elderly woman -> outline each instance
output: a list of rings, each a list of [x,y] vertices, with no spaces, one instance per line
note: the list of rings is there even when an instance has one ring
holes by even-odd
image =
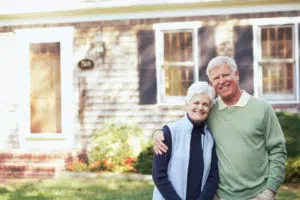
[[[153,163],[153,172],[152,174],[155,185],[153,196],[153,200],[212,200],[218,186],[219,178],[217,162],[217,158],[215,150],[214,140],[206,125],[206,119],[209,113],[213,101],[215,97],[215,90],[206,82],[195,82],[189,87],[185,102],[186,113],[184,117],[177,121],[169,124],[163,127],[164,138],[164,142],[169,148],[168,152],[158,155],[154,154]]]

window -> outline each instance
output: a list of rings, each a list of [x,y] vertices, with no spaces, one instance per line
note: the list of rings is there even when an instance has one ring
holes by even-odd
[[[193,83],[194,79],[193,66],[194,66],[193,57],[192,36],[192,32],[164,32],[164,62],[163,66],[165,74],[165,96],[184,96],[186,93],[189,86]]]
[[[257,25],[255,28],[256,32],[257,52],[257,61],[256,65],[257,69],[257,88],[257,95],[271,102],[281,103],[295,102],[299,101],[299,80],[298,71],[299,69],[298,58],[296,50],[298,47],[298,38],[296,37],[298,34],[298,24],[289,24],[283,20],[281,24],[271,25]]]
[[[156,59],[158,87],[158,102],[161,103],[175,104],[182,103],[189,87],[193,82],[198,80],[198,29],[200,26],[200,22],[185,22],[183,23],[178,23],[156,24],[154,25],[156,40]]]
[[[293,78],[294,70],[293,47],[292,39],[293,40],[293,26],[288,26],[286,27],[261,27],[261,42],[262,56],[261,61],[263,81],[263,94],[282,94],[284,95],[289,94],[293,94],[294,90],[294,76]]]

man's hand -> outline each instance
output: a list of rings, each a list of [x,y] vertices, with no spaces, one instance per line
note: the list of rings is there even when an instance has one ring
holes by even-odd
[[[155,153],[158,154],[162,154],[167,152],[168,148],[163,142],[164,140],[164,136],[162,131],[160,130],[158,130],[153,133],[153,148]]]
[[[275,192],[269,189],[265,189],[263,193],[268,199],[270,199],[274,200],[275,198]]]
[[[253,199],[250,200],[275,200],[275,192],[269,189],[265,189],[262,193],[258,195]]]

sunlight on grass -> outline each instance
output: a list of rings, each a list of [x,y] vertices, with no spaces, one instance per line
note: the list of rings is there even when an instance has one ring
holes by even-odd
[[[0,187],[0,200],[150,200],[152,199],[153,185],[154,187],[152,180],[124,180],[116,179],[118,180],[98,178],[61,178],[63,179],[37,181],[36,183],[18,184],[12,185],[5,187]],[[283,185],[280,189],[275,200],[300,200],[300,184],[290,184],[288,185]]]
[[[300,195],[298,195],[292,192],[285,191],[283,192],[282,192],[277,195],[277,200],[296,200],[300,199]]]
[[[286,184],[281,186],[278,193],[276,197],[276,200],[300,200],[300,184]]]
[[[70,199],[75,200],[115,200],[119,199],[126,200],[146,200],[151,199],[152,195],[153,187],[152,181],[140,181],[118,180],[108,180],[97,178],[91,179],[77,178],[75,179],[44,180],[35,184],[31,184],[15,185],[14,191],[10,190],[6,188],[0,188],[0,199],[2,200],[6,199],[13,200],[66,200]]]

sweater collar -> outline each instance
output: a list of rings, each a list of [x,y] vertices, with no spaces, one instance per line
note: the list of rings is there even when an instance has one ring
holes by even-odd
[[[204,135],[205,133],[204,129],[206,125],[206,121],[204,121],[200,123],[196,123],[192,121],[188,114],[186,114],[184,118],[187,124],[188,122],[189,126],[189,132],[192,133],[193,129],[199,129],[203,130],[201,131]]]
[[[250,96],[247,92],[243,90],[242,93],[241,97],[240,98],[237,103],[231,106],[230,107],[226,105],[220,96],[218,97],[219,105],[219,110],[222,110],[226,108],[235,107],[245,107],[247,104],[249,100]]]

